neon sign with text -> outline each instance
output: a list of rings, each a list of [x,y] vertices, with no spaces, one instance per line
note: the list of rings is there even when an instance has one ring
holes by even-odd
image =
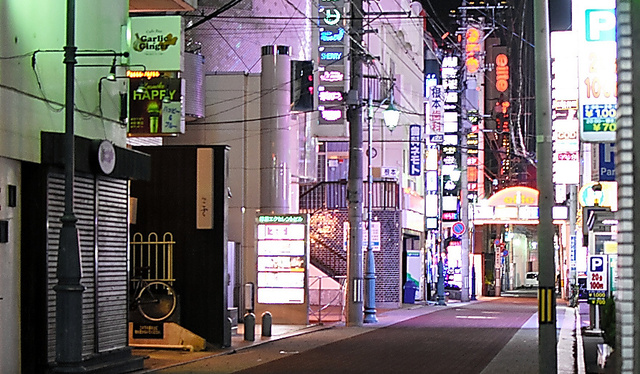
[[[324,71],[320,77],[319,76],[320,81],[325,82],[338,82],[343,81],[344,77],[344,74],[338,71]]]
[[[343,28],[339,28],[336,32],[328,30],[322,31],[320,34],[320,40],[324,42],[333,42],[342,41],[345,35],[345,31]]]

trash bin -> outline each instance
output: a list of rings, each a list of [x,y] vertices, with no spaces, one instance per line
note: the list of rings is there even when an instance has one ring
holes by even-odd
[[[412,280],[409,280],[405,283],[404,288],[404,296],[403,303],[410,304],[414,304],[415,302],[416,291],[418,288],[418,286],[416,282]]]

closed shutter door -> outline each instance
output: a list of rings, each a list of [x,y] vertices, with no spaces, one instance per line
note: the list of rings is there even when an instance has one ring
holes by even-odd
[[[98,255],[98,286],[97,303],[98,317],[97,321],[98,335],[98,348],[100,352],[121,348],[127,345],[128,331],[127,321],[128,317],[127,298],[128,275],[127,270],[128,236],[128,181],[105,178],[101,178],[97,180],[98,192],[98,225],[97,229]]]
[[[95,296],[95,235],[94,224],[95,191],[93,178],[80,175],[76,175],[75,182],[74,212],[77,219],[76,223],[80,238],[82,277],[80,282],[85,288],[83,295],[83,319],[82,323],[83,331],[83,357],[93,354],[95,350],[94,314]],[[65,193],[63,174],[50,173],[48,177],[47,190],[47,255],[48,277],[48,334],[49,360],[54,362],[56,350],[55,344],[56,300],[56,294],[53,288],[57,283],[56,275],[60,230],[62,225],[60,220],[64,212],[64,199]]]

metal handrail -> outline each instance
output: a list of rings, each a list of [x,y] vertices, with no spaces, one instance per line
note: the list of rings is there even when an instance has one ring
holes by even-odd
[[[348,205],[347,196],[347,181],[323,181],[313,185],[300,185],[300,210],[306,212],[316,212],[323,209],[347,209]],[[378,210],[400,209],[400,190],[397,181],[374,181],[372,195],[372,208]],[[363,187],[363,195],[368,194],[368,185],[366,182]]]

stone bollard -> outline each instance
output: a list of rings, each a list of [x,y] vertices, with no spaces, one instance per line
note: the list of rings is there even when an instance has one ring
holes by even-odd
[[[262,314],[262,336],[265,337],[271,337],[272,333],[272,316],[270,312],[267,311]]]
[[[223,340],[222,345],[223,348],[230,347],[231,345],[232,337],[231,339],[232,323],[232,319],[228,316],[224,322]]]
[[[244,340],[247,341],[255,341],[255,316],[254,314],[249,312],[250,313],[245,314],[244,317]]]

